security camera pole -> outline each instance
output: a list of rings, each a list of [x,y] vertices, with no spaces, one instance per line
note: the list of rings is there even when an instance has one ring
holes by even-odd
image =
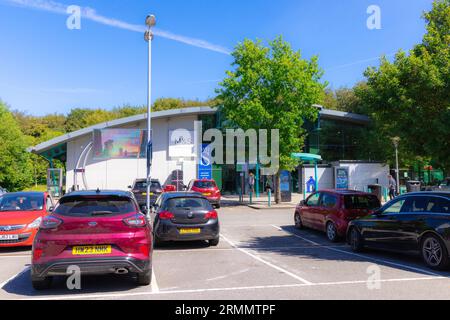
[[[156,19],[154,15],[148,15],[145,22],[148,28],[148,29],[145,33],[145,39],[148,44],[148,88],[147,111],[147,185],[146,202],[147,210],[151,209],[150,208],[150,204],[151,198],[150,194],[151,190],[151,170],[153,154],[152,151],[152,145],[151,122],[151,103],[152,65],[152,45],[153,35],[152,28],[156,23]]]

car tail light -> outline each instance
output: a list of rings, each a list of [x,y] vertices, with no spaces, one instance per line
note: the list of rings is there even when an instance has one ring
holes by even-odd
[[[60,226],[63,222],[63,221],[55,217],[51,216],[47,216],[46,218],[45,216],[40,225],[40,229],[48,230],[51,229],[55,229]]]
[[[130,217],[123,220],[125,224],[131,227],[142,227],[146,226],[147,223],[146,218],[144,215],[137,215]]]
[[[42,257],[43,251],[43,249],[39,248],[35,248],[33,251],[33,260],[38,260]]]
[[[205,217],[206,220],[215,219],[213,220],[218,219],[218,215],[217,211],[213,210],[215,211],[208,212],[205,216]]]
[[[169,220],[174,219],[174,214],[170,212],[167,211],[163,211],[159,213],[159,218],[162,220]]]
[[[150,254],[150,246],[147,244],[143,244],[139,245],[139,252],[146,256],[149,256]]]

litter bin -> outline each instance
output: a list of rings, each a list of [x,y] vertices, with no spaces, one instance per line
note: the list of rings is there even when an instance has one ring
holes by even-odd
[[[421,190],[421,182],[419,181],[407,181],[406,183],[407,191],[408,193],[413,192],[420,192]]]
[[[382,202],[382,198],[383,194],[382,195],[383,187],[380,185],[369,185],[368,187],[369,193],[371,193],[377,196],[378,200],[379,198],[380,202]]]

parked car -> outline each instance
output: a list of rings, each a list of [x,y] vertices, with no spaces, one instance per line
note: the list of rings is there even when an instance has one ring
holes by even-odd
[[[329,240],[336,243],[341,238],[345,237],[349,222],[359,217],[367,216],[381,207],[381,203],[375,195],[356,191],[346,191],[324,190],[312,194],[306,201],[302,201],[296,208],[294,217],[295,225],[298,229],[306,227],[325,232]]]
[[[163,192],[176,192],[177,190],[175,185],[167,185],[163,188]]]
[[[200,194],[189,192],[175,192],[171,193],[166,193],[162,194],[153,207],[151,215],[154,220],[154,241],[156,245],[166,241],[198,241],[203,240],[208,241],[211,246],[217,246],[219,243],[219,237],[220,229],[218,213],[214,209],[208,200]]]
[[[209,180],[203,179],[205,180],[192,180],[187,187],[187,191],[192,192],[196,192],[200,193],[207,198],[210,203],[213,204],[216,208],[220,208],[221,204],[221,193],[214,180]]]
[[[79,191],[63,196],[52,214],[44,218],[33,245],[31,274],[32,284],[35,289],[39,290],[48,288],[51,284],[53,276],[65,275],[68,267],[74,265],[79,266],[82,274],[135,274],[138,285],[149,285],[152,277],[152,231],[151,226],[146,216],[140,212],[139,207],[131,192],[115,191]]]
[[[141,208],[147,205],[146,201],[147,201],[147,179],[138,179],[134,181],[133,186],[129,186],[129,189],[131,189],[138,203]],[[150,205],[153,205],[161,194],[163,193],[163,189],[159,180],[155,179],[152,179],[150,189]]]
[[[0,247],[11,247],[32,246],[35,237],[41,222],[53,209],[54,205],[52,198],[48,193],[42,192],[21,192],[17,193],[11,193],[5,194],[0,197]]]
[[[450,238],[450,192],[420,192],[403,195],[393,200],[371,215],[351,222],[347,234],[348,242],[354,251],[358,252],[368,247],[392,251],[420,253],[426,265],[432,269],[441,270],[445,269],[449,266]]]

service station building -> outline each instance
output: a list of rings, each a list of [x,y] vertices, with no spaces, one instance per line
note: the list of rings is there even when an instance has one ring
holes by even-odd
[[[30,151],[47,159],[52,167],[55,159],[59,160],[66,166],[62,174],[63,187],[66,191],[90,189],[109,189],[126,190],[137,179],[146,178],[147,161],[146,156],[147,114],[142,114],[100,124],[61,136],[31,148]],[[201,169],[197,163],[195,140],[196,122],[201,121],[203,130],[214,128],[221,129],[222,117],[218,109],[207,107],[196,107],[152,113],[153,160],[151,174],[152,178],[157,179],[163,184],[186,185],[193,179],[199,178]],[[387,185],[387,175],[390,169],[384,164],[353,159],[351,153],[344,140],[342,145],[335,146],[339,159],[324,159],[325,163],[319,165],[319,188],[335,188],[335,167],[348,167],[349,177],[348,188],[366,191],[366,187],[371,184]],[[343,128],[363,128],[370,123],[370,119],[365,116],[325,109],[321,107],[318,124],[307,129],[310,133],[305,152],[317,153],[321,152],[320,133],[316,128],[322,123],[327,122],[336,124]],[[236,194],[241,185],[241,176],[248,177],[250,171],[255,173],[256,165],[212,165],[210,176],[214,179],[225,194]],[[305,164],[292,173],[291,191],[303,193],[307,187],[308,180],[312,174],[313,166]],[[262,176],[259,180],[260,191],[263,191],[266,180],[272,178]]]

